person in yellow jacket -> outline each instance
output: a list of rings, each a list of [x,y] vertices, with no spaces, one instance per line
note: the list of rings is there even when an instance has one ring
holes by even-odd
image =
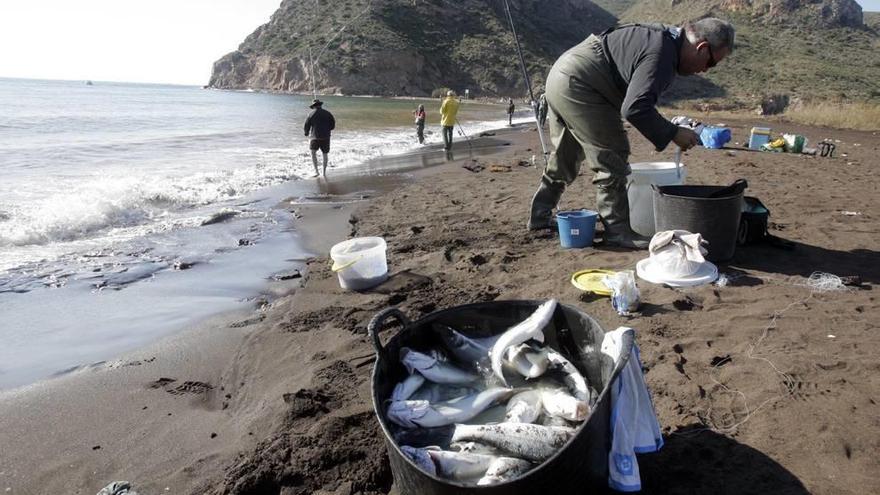
[[[444,143],[444,149],[448,151],[452,149],[453,135],[453,131],[456,121],[457,112],[460,104],[459,100],[455,98],[455,91],[449,90],[446,96],[443,100],[440,108],[442,132]]]

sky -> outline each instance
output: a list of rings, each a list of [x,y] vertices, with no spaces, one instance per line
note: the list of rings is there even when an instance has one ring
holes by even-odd
[[[880,0],[857,0],[857,3],[862,6],[864,12],[865,11],[876,12],[880,11]]]
[[[266,23],[280,4],[279,0],[0,0],[0,45],[4,49],[0,61],[0,77],[139,82],[203,85],[208,83],[214,61],[237,48],[242,41],[260,25]]]
[[[0,61],[0,77],[140,82],[204,85],[209,81],[213,62],[237,48],[242,41],[260,25],[266,23],[280,4],[279,0],[0,0],[0,45],[5,49]],[[880,11],[880,0],[857,0],[865,11]]]

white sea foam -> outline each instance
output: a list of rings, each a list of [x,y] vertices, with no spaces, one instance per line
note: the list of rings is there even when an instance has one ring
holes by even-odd
[[[271,148],[256,150],[250,148],[228,149],[228,153],[255,154],[261,157],[257,164],[222,171],[193,173],[189,175],[180,175],[169,170],[164,176],[152,173],[115,175],[98,178],[91,176],[70,179],[53,190],[48,186],[33,194],[31,198],[13,205],[0,205],[6,219],[0,232],[0,247],[42,245],[93,237],[109,229],[144,225],[160,221],[168,215],[179,211],[235,199],[255,190],[297,178],[307,177],[312,173],[311,159],[304,141],[298,148]],[[333,137],[330,158],[331,167],[346,168],[376,157],[400,154],[414,148],[413,132],[389,129],[370,132],[339,132]],[[472,140],[478,133],[498,126],[498,122],[485,122],[467,126]],[[440,142],[439,131],[427,137],[428,143]],[[455,139],[463,146],[464,137],[458,134]]]

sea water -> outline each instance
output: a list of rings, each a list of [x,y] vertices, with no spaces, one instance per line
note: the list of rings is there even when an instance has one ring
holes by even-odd
[[[0,370],[0,390],[15,387],[119,355],[221,311],[252,307],[273,275],[291,271],[313,254],[304,249],[290,212],[278,206],[294,185],[316,183],[303,126],[311,96],[206,90],[199,87],[71,81],[0,79]],[[371,159],[419,149],[411,113],[420,102],[428,108],[429,144],[440,142],[438,101],[320,96],[338,123],[332,139],[327,183]],[[468,136],[507,124],[503,107],[467,103],[459,116]]]

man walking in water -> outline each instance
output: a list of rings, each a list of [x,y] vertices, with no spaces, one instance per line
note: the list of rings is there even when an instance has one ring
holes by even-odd
[[[322,150],[323,160],[323,174],[326,178],[326,170],[328,163],[328,155],[330,148],[330,142],[331,132],[335,127],[335,120],[332,114],[322,108],[323,102],[315,98],[309,108],[313,109],[305,121],[304,130],[305,135],[310,137],[310,147],[312,160],[315,171],[314,177],[319,177],[317,154],[318,149]]]
[[[455,97],[455,91],[449,90],[441,105],[440,111],[441,115],[441,122],[444,144],[444,150],[451,151],[453,139],[453,131],[456,121],[457,113],[460,103]]]
[[[509,122],[509,126],[512,126],[512,117],[515,111],[515,106],[514,102],[512,98],[509,98],[509,100],[507,110],[508,118]]]
[[[671,142],[685,151],[700,142],[696,132],[670,123],[655,109],[659,97],[670,85],[676,74],[685,76],[704,72],[714,67],[732,52],[735,33],[732,25],[719,19],[705,18],[679,27],[651,24],[630,24],[611,29],[599,35],[592,35],[560,56],[549,72],[546,84],[546,97],[551,140],[555,147],[532,201],[528,228],[532,230],[551,228],[552,211],[557,205],[566,186],[576,179],[582,161],[586,160],[595,174],[593,180],[597,188],[596,208],[605,229],[605,245],[637,249],[647,249],[650,240],[632,231],[626,185],[631,170],[628,162],[630,147],[621,118],[625,119],[661,151]]]

